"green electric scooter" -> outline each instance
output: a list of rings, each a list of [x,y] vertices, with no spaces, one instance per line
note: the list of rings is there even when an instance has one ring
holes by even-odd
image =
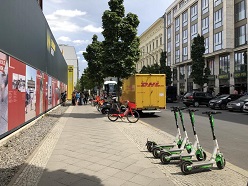
[[[177,154],[173,154],[169,151],[161,152],[160,159],[163,164],[167,164],[172,160],[186,160],[190,159],[195,155],[198,161],[206,160],[206,154],[203,150],[203,149],[200,144],[199,141],[195,128],[195,123],[194,112],[199,111],[195,109],[188,109],[189,114],[192,126],[194,137],[195,140],[194,143],[192,150],[190,153],[186,153],[185,150],[184,150]]]
[[[186,109],[185,107],[181,108],[178,107],[177,110],[178,110],[181,121],[182,126],[184,134],[185,134],[185,136],[181,145],[179,148],[176,146],[172,148],[168,149],[167,149],[160,147],[154,148],[153,153],[154,157],[156,158],[160,158],[161,154],[165,152],[169,152],[171,154],[180,154],[185,148],[188,153],[191,153],[193,146],[192,148],[192,143],[189,142],[189,140],[184,124],[183,115],[182,110]]]
[[[193,172],[194,171],[200,171],[208,169],[210,169],[214,166],[215,162],[216,164],[219,169],[223,169],[224,168],[226,163],[225,159],[223,155],[220,151],[216,136],[215,137],[214,128],[214,120],[213,115],[221,113],[222,112],[206,111],[208,112],[203,112],[203,114],[207,114],[208,115],[211,129],[214,143],[214,147],[212,155],[210,159],[211,160],[199,162],[192,162],[192,160],[183,161],[181,164],[181,170],[183,173],[184,174],[189,174]]]
[[[167,149],[173,148],[174,146],[178,146],[179,149],[181,145],[183,140],[181,134],[180,129],[178,125],[178,111],[179,113],[178,108],[180,107],[170,107],[173,109],[170,111],[174,112],[175,122],[177,130],[177,133],[175,138],[173,142],[174,143],[168,144],[158,144],[154,141],[149,141],[147,138],[147,144],[146,142],[147,149],[149,152],[153,152],[154,149],[158,147],[159,147]]]

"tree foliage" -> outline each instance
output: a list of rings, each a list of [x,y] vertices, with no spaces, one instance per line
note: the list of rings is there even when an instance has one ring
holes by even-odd
[[[203,85],[206,83],[208,83],[208,76],[210,75],[210,71],[208,67],[205,68],[205,60],[204,56],[203,56],[205,52],[204,37],[199,35],[193,39],[193,43],[191,47],[191,51],[192,67],[192,71],[191,75],[193,79],[194,83],[198,84],[201,88],[202,90]]]
[[[105,40],[103,42],[103,48],[104,74],[108,77],[126,78],[135,73],[136,69],[136,64],[139,59],[139,39],[137,36],[137,29],[139,22],[137,15],[129,13],[125,16],[125,9],[123,4],[123,0],[109,0],[109,6],[110,10],[106,10],[103,14],[102,19],[103,35]]]
[[[166,85],[171,85],[172,81],[171,82],[172,76],[172,72],[170,66],[169,67],[166,63],[166,57],[167,59],[166,53],[164,50],[162,53],[161,51],[160,66],[160,72],[164,74],[166,74]]]
[[[103,73],[103,66],[102,57],[103,49],[102,42],[98,41],[98,39],[97,35],[93,35],[92,42],[92,44],[88,45],[86,49],[86,52],[83,53],[83,55],[85,59],[88,63],[88,67],[86,71],[85,72],[85,78],[87,77],[90,82],[94,84],[92,85],[97,85],[99,88],[103,82],[103,80],[105,76]]]
[[[166,74],[166,85],[171,85],[172,81],[171,82],[172,74],[170,66],[167,66],[166,63],[166,52],[161,52],[160,65],[159,65],[156,63],[150,66],[149,65],[147,66],[143,66],[140,72],[138,73],[145,74]]]

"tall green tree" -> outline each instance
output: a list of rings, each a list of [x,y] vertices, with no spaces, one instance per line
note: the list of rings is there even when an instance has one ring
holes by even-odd
[[[118,89],[119,85],[120,79],[127,78],[131,75],[135,73],[136,69],[136,64],[139,59],[139,39],[137,36],[137,28],[139,24],[138,16],[132,13],[128,13],[125,17],[125,9],[123,4],[123,0],[110,0],[108,3],[110,10],[106,10],[103,14],[102,19],[103,35],[105,40],[103,42],[103,56],[104,64],[103,64],[105,76],[117,77],[118,81]]]
[[[210,73],[209,73],[210,71],[208,67],[205,68],[205,60],[204,56],[203,56],[205,52],[204,37],[198,34],[197,37],[194,38],[193,41],[191,48],[192,69],[192,71],[191,75],[193,79],[193,82],[200,86],[201,91],[202,89],[204,84],[207,83],[208,83],[208,77]]]
[[[166,52],[164,51],[161,52],[160,65],[160,73],[165,74],[166,74],[166,85],[171,85],[172,81],[171,82],[172,76],[172,72],[170,66],[169,67],[166,63],[166,57],[167,59]]]
[[[87,76],[92,82],[96,82],[99,90],[102,84],[103,84],[104,78],[105,77],[103,73],[103,65],[104,65],[102,60],[103,48],[102,42],[98,41],[98,39],[97,35],[93,35],[92,42],[92,44],[88,45],[86,49],[86,52],[83,53],[83,55],[85,59],[88,63]]]

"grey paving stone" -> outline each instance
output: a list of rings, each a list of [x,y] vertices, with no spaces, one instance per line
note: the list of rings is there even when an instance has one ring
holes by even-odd
[[[104,186],[100,183],[102,182],[97,182],[86,179],[82,179],[70,185],[73,186]]]
[[[114,177],[119,178],[124,180],[128,180],[127,181],[134,177],[136,174],[137,176],[137,174],[126,171],[123,171],[123,170],[113,175]]]
[[[127,171],[138,174],[139,173],[143,170],[144,170],[144,168],[139,166],[133,165],[131,165],[127,167],[123,170]]]
[[[151,182],[148,186],[175,186],[175,185],[172,181],[167,178],[159,178],[161,179],[156,179]]]
[[[103,185],[110,186],[119,186],[125,183],[127,181],[118,178],[112,177],[111,177],[107,179],[102,182]]]
[[[135,176],[131,179],[129,181],[142,185],[147,185],[151,183],[154,179],[144,176],[140,175],[137,175]]]
[[[95,163],[86,167],[88,168],[87,169],[95,171],[99,171],[105,168],[106,168],[106,166]]]
[[[110,176],[111,176],[117,173],[118,172],[120,172],[120,170],[115,168],[110,167],[106,167],[105,169],[98,171],[98,173],[106,174]]]
[[[54,180],[62,184],[67,185],[71,185],[76,182],[80,180],[81,178],[82,177],[73,174],[69,174],[65,176],[56,180]]]
[[[154,168],[147,168],[139,173],[141,175],[152,178],[164,178],[165,176],[166,175],[162,173],[157,167],[152,167]]]
[[[115,168],[122,170],[131,165],[131,163],[130,163],[116,162],[112,164],[109,166]]]

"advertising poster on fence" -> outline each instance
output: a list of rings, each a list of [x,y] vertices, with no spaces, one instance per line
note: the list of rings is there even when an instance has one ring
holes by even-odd
[[[52,105],[53,107],[56,106],[56,90],[57,80],[53,78],[52,79]]]
[[[44,73],[43,78],[43,91],[44,89],[43,94],[43,112],[45,112],[48,108],[48,75]]]
[[[26,86],[25,88],[26,82],[26,65],[19,61],[11,57],[10,56],[8,75],[8,83],[9,81],[8,88],[8,130],[10,130],[16,127],[25,122],[25,111],[26,91]]]
[[[49,75],[48,77],[48,109],[51,109],[52,107],[52,79]]]
[[[39,70],[37,70],[36,81],[36,116],[37,116],[43,112],[43,87],[44,89],[43,82],[43,78],[44,74]]]
[[[74,89],[73,82],[73,65],[68,65],[68,87],[67,94],[68,92],[67,96],[68,94],[68,99],[71,100],[72,98],[72,93]]]
[[[8,131],[8,61],[9,57],[3,53],[1,51],[0,54],[0,135]]]
[[[37,70],[33,68],[26,65],[26,93],[25,110],[25,121],[27,121],[35,117],[36,115],[36,107],[35,109],[36,101],[36,78]]]

